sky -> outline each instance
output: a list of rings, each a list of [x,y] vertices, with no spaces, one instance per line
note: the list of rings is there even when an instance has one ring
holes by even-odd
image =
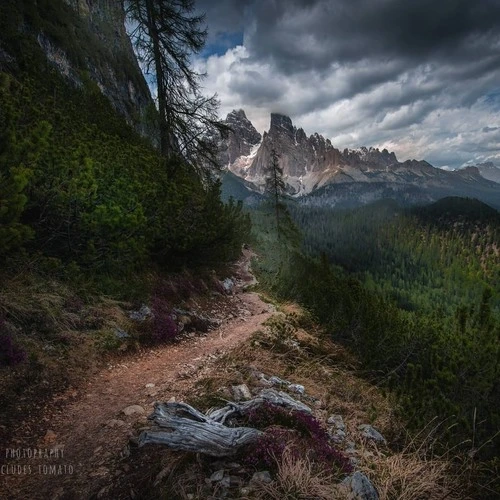
[[[196,0],[197,9],[205,13],[209,32],[205,49],[194,62],[196,70],[208,73],[203,85],[207,94],[217,93],[221,103],[220,114],[223,118],[233,109],[242,108],[260,132],[269,129],[270,112],[286,114],[308,134],[317,132],[330,139],[338,149],[366,146],[385,148],[395,152],[400,160],[424,159],[436,166],[449,169],[491,160],[500,166],[500,0]]]

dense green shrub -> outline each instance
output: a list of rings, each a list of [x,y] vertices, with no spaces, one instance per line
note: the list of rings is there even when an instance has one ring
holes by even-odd
[[[28,249],[94,270],[133,269],[150,260],[166,265],[229,259],[236,254],[249,230],[249,219],[242,211],[242,207],[233,203],[223,204],[220,200],[220,187],[218,183],[204,184],[194,172],[177,159],[168,163],[143,139],[135,135],[125,122],[121,121],[121,130],[116,127],[116,115],[104,96],[89,95],[87,90],[71,89],[50,69],[46,68],[44,84],[26,77],[22,84],[6,75],[2,75],[1,105],[2,120],[1,129],[0,174],[2,181],[0,192],[0,253],[5,254],[16,252],[28,243]],[[110,117],[111,127],[106,127],[106,117]]]

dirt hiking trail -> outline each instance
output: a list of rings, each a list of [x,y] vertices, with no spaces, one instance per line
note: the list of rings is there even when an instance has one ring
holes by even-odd
[[[30,470],[0,476],[0,499],[85,499],[96,498],[99,491],[112,482],[112,478],[127,472],[119,469],[118,462],[129,453],[129,438],[138,435],[140,427],[147,426],[147,417],[152,411],[154,401],[182,400],[184,394],[200,380],[213,362],[246,341],[273,314],[273,307],[263,302],[256,293],[244,291],[248,285],[256,282],[248,267],[253,254],[245,249],[243,255],[234,267],[235,287],[234,294],[220,299],[224,304],[225,317],[220,327],[203,336],[194,335],[178,343],[147,350],[113,362],[84,384],[56,397],[42,414],[41,421],[47,422],[45,434],[37,435],[27,424],[21,424],[16,432],[14,444],[9,445],[17,450],[30,449],[52,450],[53,457],[22,457],[8,462],[16,466],[29,466]],[[58,410],[51,412],[52,406]]]

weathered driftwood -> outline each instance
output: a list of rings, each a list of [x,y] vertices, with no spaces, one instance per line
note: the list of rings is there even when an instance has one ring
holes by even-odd
[[[267,402],[294,410],[305,411],[311,414],[311,409],[283,392],[279,392],[273,389],[263,389],[258,396],[248,401],[237,403],[230,402],[223,408],[211,411],[207,416],[185,403],[156,403],[153,414],[148,418],[156,424],[157,428],[142,432],[139,437],[139,447],[149,443],[163,444],[175,450],[191,451],[219,457],[233,455],[243,446],[255,441],[262,433],[255,429],[247,427],[228,427],[224,424],[231,416],[243,415]]]
[[[214,410],[207,412],[210,419],[223,424],[230,417],[247,414],[248,412],[257,408],[266,402],[293,410],[302,411],[309,413],[313,412],[310,408],[301,402],[296,400],[284,392],[271,389],[265,389],[260,392],[258,396],[250,400],[238,403],[230,402],[223,408]]]
[[[211,419],[185,403],[161,403],[156,405],[153,414],[149,417],[160,428],[142,432],[139,438],[139,446],[151,443],[163,444],[175,450],[191,451],[219,457],[234,455],[239,448],[254,441],[262,433],[255,429],[244,427],[231,428]]]

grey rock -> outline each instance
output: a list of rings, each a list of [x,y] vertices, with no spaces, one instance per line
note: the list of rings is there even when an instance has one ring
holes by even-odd
[[[345,431],[345,424],[341,415],[332,415],[328,418],[327,423],[331,425],[335,426],[336,429],[340,430]]]
[[[356,453],[356,446],[354,442],[352,441],[348,441],[346,444],[345,453],[350,454]]]
[[[118,327],[117,326],[114,330],[114,332],[115,336],[119,339],[125,339],[130,337],[130,335],[124,330]]]
[[[113,428],[121,427],[127,424],[122,420],[116,419],[110,419],[106,424],[106,426]]]
[[[213,482],[221,482],[224,477],[224,469],[222,469],[215,471],[210,477],[210,481]]]
[[[235,284],[234,280],[230,278],[227,278],[223,280],[221,284],[226,294],[232,294],[234,290]]]
[[[228,476],[227,475],[228,482],[228,486],[226,487],[233,488],[239,487],[243,486],[244,482],[242,478],[238,476],[232,475]]]
[[[230,488],[231,484],[231,481],[230,476],[224,476],[219,482],[220,487],[225,488]]]
[[[232,390],[233,396],[236,402],[237,401],[248,400],[252,398],[252,395],[247,385],[243,384],[239,384],[241,385],[232,386]]]
[[[136,414],[141,414],[145,413],[145,411],[143,407],[139,405],[130,405],[122,410],[122,413],[126,415],[126,416],[130,416]]]
[[[64,41],[72,32],[66,31],[66,37],[47,37],[43,32],[39,33],[37,40],[47,59],[63,77],[70,81],[76,87],[83,87],[82,72],[85,71],[103,95],[107,97],[114,108],[141,134],[148,135],[149,131],[144,119],[148,107],[155,105],[149,89],[140,69],[129,37],[125,28],[125,13],[121,2],[111,2],[75,0],[65,0],[79,20],[79,34],[93,42],[79,47],[81,57],[77,59],[68,57],[68,43]],[[62,29],[70,30],[70,26]],[[117,61],[122,62],[122,66]]]
[[[148,306],[144,305],[137,311],[133,311],[129,313],[129,318],[135,321],[143,322],[144,321],[153,317],[153,314],[151,310]]]
[[[272,482],[272,478],[270,473],[268,472],[270,471],[260,471],[254,473],[251,479],[251,483],[268,483]]]
[[[179,322],[183,324],[186,331],[196,330],[199,332],[205,333],[221,325],[221,320],[209,318],[194,312],[175,308],[174,307],[173,311],[177,317]],[[179,320],[182,318],[182,321]]]
[[[290,384],[288,387],[289,390],[298,394],[302,394],[301,395],[305,394],[305,387],[299,384]]]
[[[331,433],[330,434],[330,435],[333,441],[337,443],[341,443],[346,437],[346,432],[340,429],[338,429]]]
[[[269,382],[273,385],[283,385],[287,386],[291,385],[291,383],[280,378],[276,376],[273,376],[269,378]]]
[[[355,500],[378,500],[379,496],[377,491],[369,479],[361,472],[358,471],[353,474],[347,477],[342,483],[349,488],[352,494],[352,498]]]
[[[362,431],[362,436],[367,439],[373,441],[382,443],[386,443],[386,439],[382,436],[380,432],[370,425],[368,424],[363,424],[358,427],[358,429]]]

